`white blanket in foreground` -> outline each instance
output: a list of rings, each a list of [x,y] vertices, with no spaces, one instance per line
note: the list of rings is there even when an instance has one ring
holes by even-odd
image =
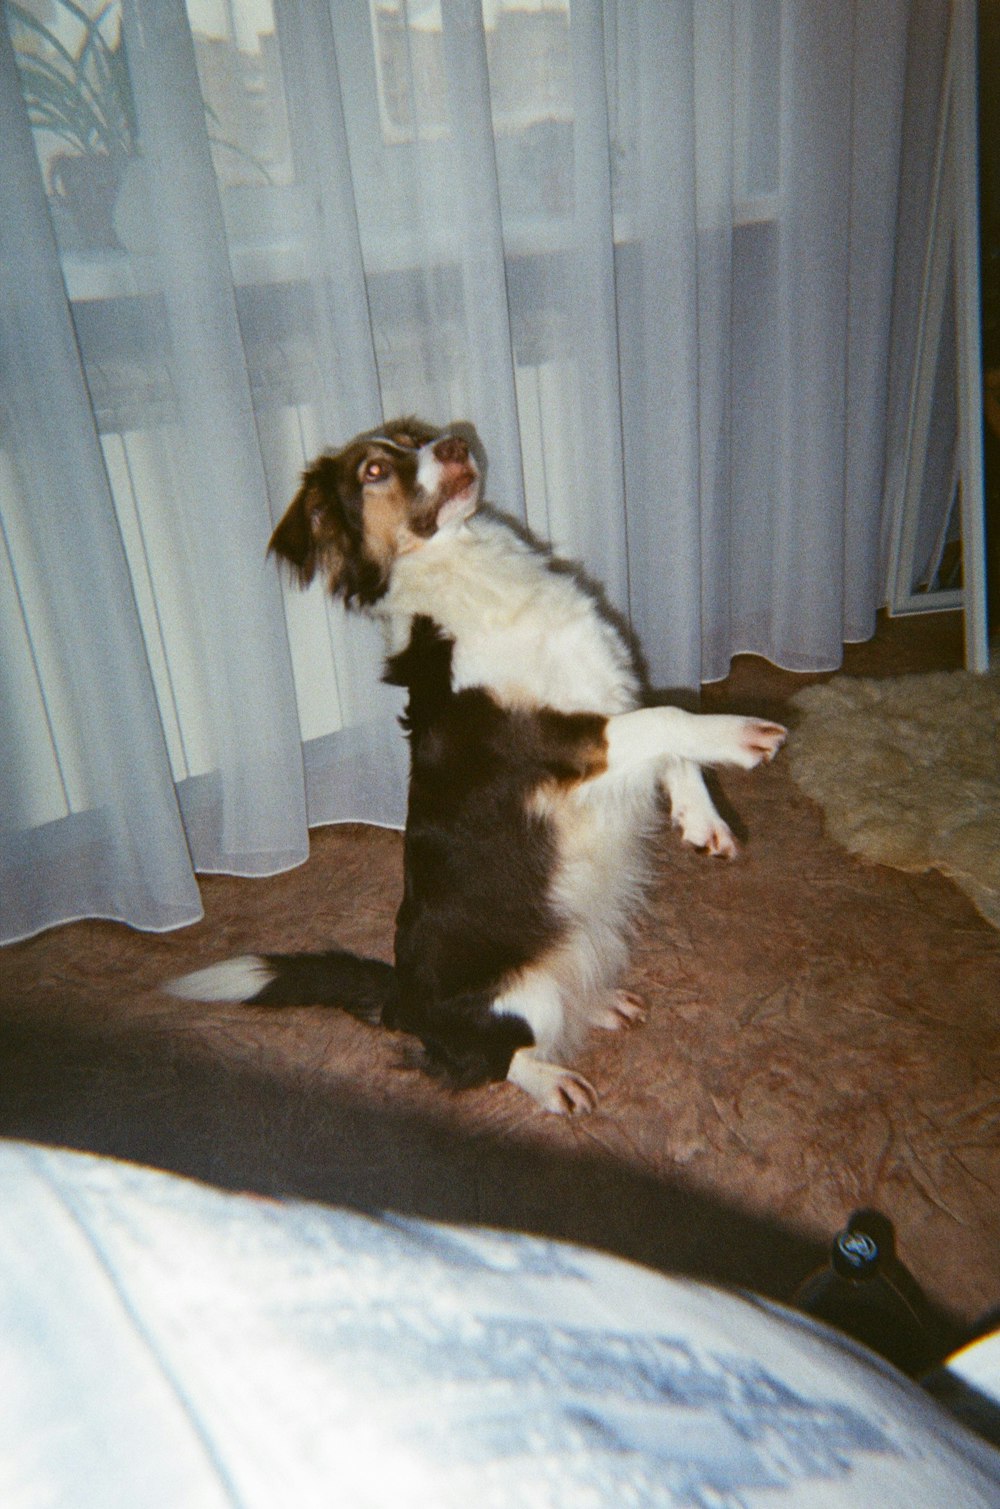
[[[889,1367],[786,1312],[584,1251],[533,1239],[222,1193],[163,1173],[78,1154],[0,1143],[0,1503],[7,1509],[210,1509],[233,1505],[267,1509],[369,1509],[677,1505],[733,1509],[770,1505],[995,1506],[1000,1502],[1000,1459]]]

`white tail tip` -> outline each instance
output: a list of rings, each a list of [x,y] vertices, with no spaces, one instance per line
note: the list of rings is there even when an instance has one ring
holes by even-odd
[[[262,957],[251,955],[239,956],[186,975],[165,984],[163,988],[167,993],[179,998],[208,1002],[245,1002],[252,999],[277,976]]]

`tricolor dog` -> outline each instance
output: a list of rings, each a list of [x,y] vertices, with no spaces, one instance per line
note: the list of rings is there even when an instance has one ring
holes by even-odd
[[[714,855],[732,856],[736,843],[705,788],[701,766],[732,765],[748,769],[773,758],[786,736],[782,726],[750,717],[693,714],[675,707],[643,705],[642,680],[626,638],[581,576],[479,501],[480,472],[466,434],[406,418],[315,460],[269,545],[304,585],[321,575],[328,591],[381,622],[386,644],[385,679],[406,689],[411,764],[402,897],[396,924],[394,965],[345,953],[243,956],[191,974],[169,988],[190,998],[270,1006],[324,1004],[421,1039],[428,1067],[462,1086],[509,1079],[551,1112],[576,1113],[593,1108],[596,1091],[569,1065],[592,1028],[618,1028],[643,1019],[641,1003],[620,989],[632,933],[650,877],[650,844],[662,821],[664,792],[682,839]]]

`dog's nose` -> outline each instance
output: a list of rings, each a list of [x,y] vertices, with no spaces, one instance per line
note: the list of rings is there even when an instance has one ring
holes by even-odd
[[[468,459],[469,451],[467,443],[460,436],[445,436],[434,445],[433,452],[436,459],[443,463],[451,463],[464,464]]]

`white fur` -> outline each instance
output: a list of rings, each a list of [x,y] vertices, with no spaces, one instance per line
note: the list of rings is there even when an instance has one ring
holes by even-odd
[[[492,1011],[498,1015],[515,1015],[526,1021],[531,1028],[537,1050],[542,1057],[547,1057],[561,1045],[564,1029],[564,1011],[558,982],[548,970],[543,968],[526,971],[523,977],[493,1003]]]
[[[467,463],[476,479],[465,489],[446,502],[438,511],[436,521],[439,532],[449,526],[454,527],[467,519],[476,509],[479,492],[479,476],[473,460],[470,456]],[[433,443],[422,448],[419,457],[416,481],[419,487],[430,496],[436,495],[445,478],[447,468],[435,456]]]
[[[581,1047],[588,1029],[604,1021],[609,997],[627,965],[629,940],[645,898],[649,877],[647,839],[655,832],[660,820],[654,766],[627,782],[608,785],[604,779],[584,784],[572,791],[536,798],[536,810],[543,811],[556,830],[559,860],[550,897],[565,926],[563,944],[543,960],[546,973],[556,985],[564,1013],[558,1038],[536,1039],[547,1056],[572,1055]]]
[[[775,753],[780,744],[777,726],[735,715],[721,714],[693,714],[676,707],[652,707],[639,709],[611,718],[607,726],[608,752],[608,775],[613,778],[636,766],[657,760],[664,769],[668,759],[678,758],[700,765],[728,764],[750,769]],[[770,728],[776,732],[771,747],[767,747],[766,732]]]
[[[246,955],[232,958],[179,978],[163,986],[166,992],[177,997],[205,1002],[247,1002],[275,978],[275,974],[259,956]]]
[[[553,572],[544,558],[497,518],[485,513],[443,527],[421,547],[397,559],[388,590],[376,610],[387,626],[390,651],[404,648],[414,614],[429,614],[455,642],[452,667],[455,690],[475,686],[487,688],[504,705],[548,706],[562,712],[618,713],[637,706],[640,690],[629,658],[615,629],[598,613],[594,603],[569,574]]]

